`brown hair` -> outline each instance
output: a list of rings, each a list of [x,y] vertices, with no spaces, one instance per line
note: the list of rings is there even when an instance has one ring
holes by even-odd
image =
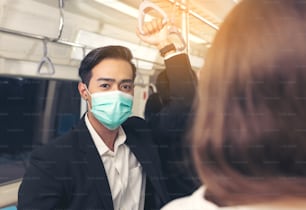
[[[87,85],[87,87],[92,76],[92,69],[97,65],[103,60],[109,58],[121,59],[126,61],[131,64],[133,75],[133,79],[135,79],[136,75],[136,67],[134,63],[132,62],[133,56],[130,50],[127,48],[123,46],[115,45],[109,45],[111,46],[106,46],[94,49],[87,54],[81,62],[79,69],[79,75],[81,79],[81,81]]]
[[[196,103],[196,115],[193,125],[192,133],[193,139],[193,153],[198,172],[208,189],[208,193],[219,200],[224,204],[231,205],[264,201],[289,195],[306,197],[306,6],[305,1],[295,0],[242,0],[231,12],[225,20],[217,34],[206,58],[200,77],[198,95]]]

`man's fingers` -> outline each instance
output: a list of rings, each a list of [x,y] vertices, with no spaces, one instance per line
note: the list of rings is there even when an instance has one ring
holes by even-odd
[[[142,31],[143,29],[143,34],[148,35],[154,34],[158,32],[163,28],[165,24],[162,19],[155,19],[149,22],[145,22],[143,25]]]

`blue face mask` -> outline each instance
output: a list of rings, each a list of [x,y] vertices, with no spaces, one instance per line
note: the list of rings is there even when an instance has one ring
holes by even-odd
[[[90,94],[91,96],[91,104],[92,108],[90,110],[98,121],[110,130],[114,130],[117,128],[131,115],[132,111],[133,100],[133,96],[132,96],[121,91],[108,91],[106,92],[99,92]]]

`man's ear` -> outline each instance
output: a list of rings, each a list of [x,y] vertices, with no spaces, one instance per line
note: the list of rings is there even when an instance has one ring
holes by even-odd
[[[88,93],[86,89],[86,85],[84,83],[80,82],[78,84],[78,88],[80,95],[83,99],[87,101],[88,99]]]

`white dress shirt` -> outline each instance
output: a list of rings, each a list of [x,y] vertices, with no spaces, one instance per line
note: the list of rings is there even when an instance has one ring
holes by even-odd
[[[85,122],[100,156],[102,160],[107,176],[113,200],[114,210],[143,210],[144,208],[145,192],[146,176],[140,164],[134,155],[126,144],[124,144],[126,140],[126,136],[124,131],[122,127],[119,128],[118,135],[115,140],[114,147],[114,151],[111,151],[106,145],[102,139],[97,133],[89,121],[87,114],[85,117]]]

